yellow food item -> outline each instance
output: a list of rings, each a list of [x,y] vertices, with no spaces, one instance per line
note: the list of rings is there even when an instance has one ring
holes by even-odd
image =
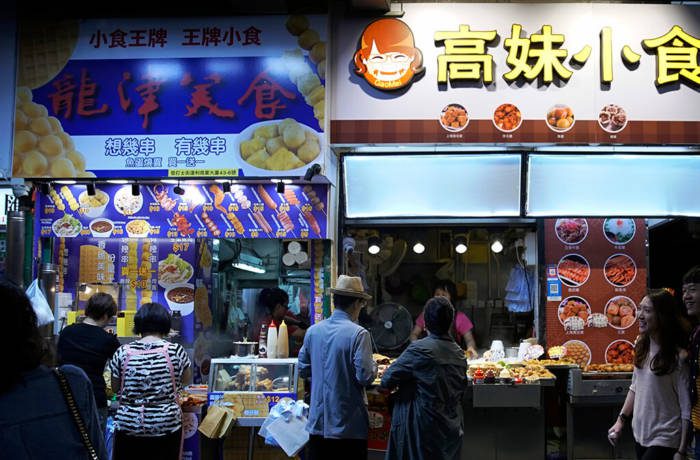
[[[199,285],[195,290],[194,303],[195,318],[200,321],[205,328],[211,327],[213,323],[212,315],[209,306],[207,289],[203,286]]]
[[[269,124],[262,126],[258,127],[254,132],[254,137],[269,139],[275,137],[279,135],[278,128],[277,124]]]
[[[95,177],[94,173],[85,170],[86,164],[84,156],[75,149],[75,145],[70,135],[64,132],[59,119],[53,116],[48,116],[48,109],[40,104],[32,102],[32,91],[26,87],[18,87],[16,93],[15,124],[13,170],[13,176],[20,177],[35,177],[50,176],[58,178],[91,178]]]
[[[253,138],[242,142],[240,146],[241,157],[246,161],[250,157],[256,152],[264,148],[266,144],[258,137]]]
[[[305,165],[297,156],[286,148],[278,149],[270,158],[268,158],[265,163],[265,169],[276,170],[288,170],[301,167]]]
[[[252,165],[261,169],[265,169],[266,167],[265,165],[270,156],[265,149],[261,149],[250,156],[247,160],[248,163]]]
[[[297,36],[309,28],[309,21],[307,17],[302,15],[293,15],[288,18],[286,24],[286,28],[292,35]]]
[[[79,200],[80,204],[84,206],[97,208],[107,204],[109,199],[106,193],[101,190],[97,189],[95,195],[91,196],[86,193],[84,193],[79,196]]]

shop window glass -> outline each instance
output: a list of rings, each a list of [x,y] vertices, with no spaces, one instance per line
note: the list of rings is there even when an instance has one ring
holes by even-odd
[[[344,163],[345,196],[346,214],[348,218],[434,217],[511,217],[520,215],[520,174],[521,158],[519,154],[487,154],[463,155],[447,155],[345,156]]]
[[[586,155],[537,154],[529,156],[527,216],[700,216],[700,156],[694,155]]]

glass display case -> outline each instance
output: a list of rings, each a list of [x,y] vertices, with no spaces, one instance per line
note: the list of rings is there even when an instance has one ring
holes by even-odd
[[[296,397],[298,390],[298,367],[296,358],[272,359],[244,357],[232,357],[230,358],[220,358],[212,359],[209,386],[211,392],[236,392],[240,393],[251,392],[276,393]]]

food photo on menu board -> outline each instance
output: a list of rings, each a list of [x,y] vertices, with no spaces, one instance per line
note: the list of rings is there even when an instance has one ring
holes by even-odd
[[[131,185],[105,185],[95,189],[95,195],[89,195],[83,185],[64,186],[50,189],[49,195],[41,195],[39,214],[41,236],[70,238],[78,236],[148,238],[240,237],[251,238],[325,238],[327,234],[327,205],[328,187],[322,184],[306,185],[287,184],[283,193],[277,193],[275,184],[231,184],[230,191],[225,192],[220,184],[183,185],[184,195],[175,194],[173,186],[158,183],[151,185],[138,185],[138,194],[134,194]]]
[[[646,290],[646,228],[642,219],[620,218],[600,218],[596,219],[571,217],[545,220],[545,264],[552,273],[550,280],[558,281],[560,297],[548,296],[546,310],[546,340],[549,347],[563,345],[567,351],[568,359],[582,365],[596,364],[627,365],[633,363],[634,341],[638,333],[637,307]]]

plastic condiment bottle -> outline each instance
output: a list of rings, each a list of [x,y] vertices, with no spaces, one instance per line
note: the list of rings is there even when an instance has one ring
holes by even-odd
[[[277,358],[289,358],[289,352],[288,331],[286,323],[283,320],[278,330],[277,346],[276,355]]]
[[[263,323],[261,329],[259,337],[258,350],[259,353],[258,358],[267,358],[267,331],[268,325]]]
[[[267,337],[267,358],[277,358],[277,328],[273,320],[268,328]]]

